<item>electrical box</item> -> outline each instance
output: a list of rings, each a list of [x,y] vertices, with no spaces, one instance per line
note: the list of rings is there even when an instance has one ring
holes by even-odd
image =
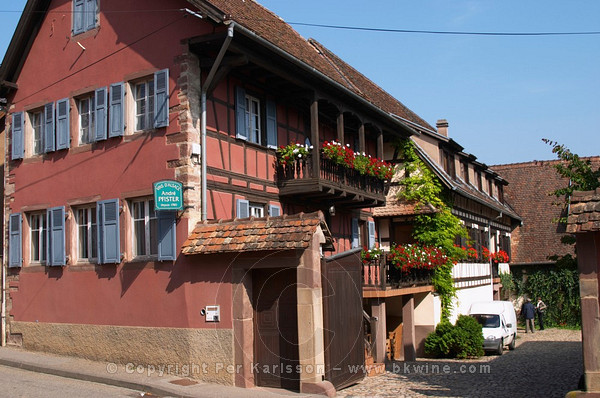
[[[220,306],[218,305],[215,305],[211,306],[206,306],[205,311],[206,322],[219,322],[220,318]]]

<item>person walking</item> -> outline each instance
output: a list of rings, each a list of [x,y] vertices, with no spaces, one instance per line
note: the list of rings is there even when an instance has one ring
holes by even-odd
[[[537,297],[536,311],[538,315],[538,321],[540,329],[540,330],[544,330],[544,315],[547,308],[547,305],[542,301],[541,297]]]
[[[534,322],[535,312],[535,308],[532,303],[530,298],[527,298],[525,302],[522,307],[521,314],[525,319],[526,333],[528,333],[528,330],[531,329],[531,333],[535,332]]]

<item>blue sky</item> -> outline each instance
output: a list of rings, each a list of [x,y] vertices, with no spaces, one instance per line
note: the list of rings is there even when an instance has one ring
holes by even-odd
[[[316,39],[433,125],[437,119],[444,118],[450,123],[449,135],[482,162],[488,165],[554,159],[551,148],[540,140],[548,138],[562,143],[581,156],[600,155],[600,35],[574,36],[535,36],[519,37],[370,32],[292,25],[303,37]],[[422,0],[418,1],[382,0],[318,0],[260,0],[259,2],[288,22],[293,22],[392,29],[481,32],[567,32],[600,31],[600,0],[452,0]],[[13,0],[0,6],[0,52],[4,53],[20,15],[24,6],[25,0]]]

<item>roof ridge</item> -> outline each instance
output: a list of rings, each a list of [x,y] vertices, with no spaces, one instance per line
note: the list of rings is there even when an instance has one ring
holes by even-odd
[[[501,167],[508,168],[515,168],[524,167],[532,165],[542,165],[547,163],[551,164],[556,163],[564,161],[560,159],[550,159],[548,160],[534,160],[522,162],[518,162],[512,163],[491,165],[488,167],[493,168]],[[585,160],[591,160],[592,162],[596,161],[600,161],[600,155],[594,155],[592,156],[579,156],[580,159]]]
[[[309,38],[308,43],[312,45],[324,58],[340,75],[347,83],[355,89],[357,93],[360,93],[361,97],[365,95],[351,80],[348,76],[346,76],[336,63],[331,60],[328,54],[332,54],[335,57],[339,59],[343,62],[342,60],[316,40],[313,38]],[[356,69],[352,68],[359,73]]]

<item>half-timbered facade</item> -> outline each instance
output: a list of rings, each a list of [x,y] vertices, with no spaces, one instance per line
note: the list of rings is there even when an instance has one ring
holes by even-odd
[[[501,250],[511,256],[510,239],[512,231],[520,222],[520,218],[504,199],[503,190],[508,182],[484,164],[477,161],[475,156],[464,152],[462,146],[448,136],[448,122],[440,119],[434,128],[426,124],[410,123],[420,134],[411,137],[419,157],[435,175],[442,185],[452,207],[452,213],[459,218],[468,231],[468,238],[458,238],[455,244],[471,251],[468,261],[458,263],[454,266],[452,274],[457,292],[450,318],[452,322],[461,314],[467,314],[473,302],[499,299],[499,272],[509,272],[509,262],[497,262],[489,260],[484,252],[493,253]],[[364,291],[365,307],[371,317],[378,320],[371,325],[374,359],[380,363],[385,359],[387,346],[389,358],[409,360],[424,355],[424,340],[440,321],[440,301],[434,293],[430,275],[424,275],[421,279],[403,276],[391,264],[381,261],[369,266],[367,284]],[[397,163],[397,173],[389,190],[386,205],[374,210],[379,240],[382,248],[389,251],[390,246],[415,243],[412,233],[415,219],[419,214],[432,214],[437,211],[432,205],[416,206],[401,199],[399,181],[405,173],[398,151],[387,147],[388,159]]]
[[[263,385],[326,393],[362,378],[361,373],[346,374],[349,365],[364,365],[362,337],[362,289],[351,282],[361,279],[359,249],[376,241],[373,209],[386,204],[386,186],[381,179],[359,175],[322,157],[321,147],[328,141],[372,157],[383,158],[386,144],[417,132],[410,124],[426,122],[315,41],[304,39],[273,13],[251,0],[144,0],[29,0],[0,69],[1,92],[8,101],[5,182],[5,265],[2,343],[117,363],[188,364],[195,378],[247,387]],[[309,154],[283,166],[277,157],[277,148],[300,144]],[[158,196],[155,183],[167,181],[174,187],[167,198]],[[160,206],[178,195],[181,190],[181,207],[171,211]],[[326,296],[342,287],[344,296]],[[326,333],[324,325],[340,334]]]

